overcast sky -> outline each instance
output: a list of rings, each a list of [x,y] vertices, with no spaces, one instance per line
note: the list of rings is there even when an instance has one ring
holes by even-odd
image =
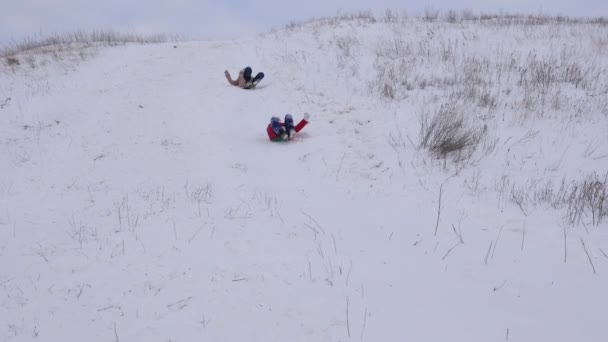
[[[221,39],[242,37],[297,21],[305,20],[314,17],[335,15],[339,11],[371,10],[377,15],[382,15],[387,8],[406,12],[411,15],[420,15],[428,5],[436,9],[471,9],[475,12],[497,12],[502,9],[509,12],[577,16],[608,16],[608,0],[446,0],[422,1],[388,0],[302,0],[298,1],[276,0],[259,0],[255,1],[241,0],[173,0],[169,1],[155,0],[0,0],[0,46],[29,37],[34,38],[54,33],[79,30],[110,29],[143,33],[158,33],[179,34],[186,38],[201,39]]]

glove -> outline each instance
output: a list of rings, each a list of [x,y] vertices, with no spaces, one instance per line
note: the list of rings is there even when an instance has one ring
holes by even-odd
[[[306,112],[305,111],[303,118],[304,120],[308,122],[310,118],[310,114]]]
[[[290,129],[288,138],[289,138],[290,141],[293,137],[294,139],[294,137],[296,133],[295,129],[291,128],[293,129]]]
[[[281,135],[281,137],[284,141],[288,140],[288,135],[284,133],[284,134]]]
[[[227,79],[228,77],[229,79],[230,75],[228,70],[225,70],[224,73]]]

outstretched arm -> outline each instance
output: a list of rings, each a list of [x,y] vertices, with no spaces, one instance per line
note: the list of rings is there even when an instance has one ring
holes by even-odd
[[[294,128],[296,132],[296,133],[303,129],[307,124],[310,119],[310,115],[308,113],[304,113],[304,117],[303,118]]]
[[[229,74],[228,70],[224,70],[226,71],[224,72],[227,80],[230,84],[235,86],[239,84],[238,83],[236,80],[232,80],[230,73]]]

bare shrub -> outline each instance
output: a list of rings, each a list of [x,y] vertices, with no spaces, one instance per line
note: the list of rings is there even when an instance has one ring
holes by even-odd
[[[569,223],[574,224],[582,222],[582,218],[590,212],[593,225],[599,225],[608,214],[608,172],[603,179],[599,178],[597,173],[590,174],[582,181],[577,183],[573,183],[570,188],[566,199],[567,207],[567,219]]]
[[[455,23],[460,21],[460,19],[457,12],[454,10],[450,10],[445,13],[445,20],[449,23]]]
[[[450,157],[456,162],[469,159],[475,151],[487,130],[473,127],[468,121],[463,111],[452,104],[443,104],[435,114],[431,116],[428,112],[422,114],[420,120],[420,142],[419,147],[427,149],[435,158],[445,158]]]

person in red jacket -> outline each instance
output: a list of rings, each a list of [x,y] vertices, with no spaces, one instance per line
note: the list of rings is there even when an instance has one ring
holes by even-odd
[[[284,122],[281,122],[280,118],[276,117],[272,117],[267,127],[267,133],[270,140],[274,142],[278,142],[291,140],[295,135],[305,127],[309,120],[310,116],[308,113],[304,113],[303,119],[296,125],[294,127],[293,120],[291,114],[286,114]]]

